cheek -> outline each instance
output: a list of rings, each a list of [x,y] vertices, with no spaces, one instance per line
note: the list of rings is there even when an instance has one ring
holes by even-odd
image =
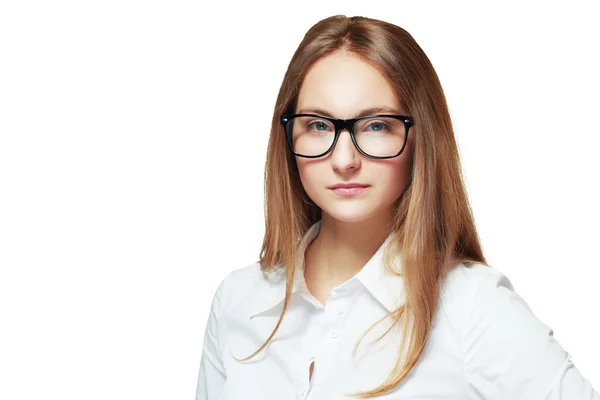
[[[322,176],[323,174],[319,172],[320,168],[319,163],[314,160],[302,158],[297,158],[297,165],[300,177],[302,183],[305,188],[309,188],[316,185],[317,179],[318,176]]]
[[[410,176],[412,167],[410,158],[401,156],[386,163],[378,164],[374,176],[376,180],[375,184],[379,186],[380,189],[384,191],[386,197],[396,197],[404,191],[408,183]]]
[[[406,181],[410,173],[409,166],[406,162],[395,162],[381,166],[375,175],[380,184],[387,184],[398,183]]]

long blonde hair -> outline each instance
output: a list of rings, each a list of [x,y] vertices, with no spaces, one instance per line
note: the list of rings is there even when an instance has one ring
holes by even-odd
[[[410,132],[415,140],[411,176],[406,189],[393,205],[394,215],[391,225],[394,234],[384,252],[384,267],[393,272],[394,257],[401,256],[403,282],[404,304],[385,317],[393,318],[392,328],[402,319],[403,340],[395,367],[384,383],[374,389],[350,394],[355,397],[368,398],[383,394],[400,384],[419,360],[426,344],[439,297],[441,285],[450,269],[461,261],[488,264],[483,256],[463,181],[458,151],[443,89],[431,62],[410,34],[398,26],[379,20],[357,16],[337,15],[321,20],[309,29],[291,59],[278,95],[273,115],[265,169],[265,234],[260,256],[261,271],[268,272],[283,266],[286,270],[286,289],[283,310],[278,322],[264,344],[245,360],[253,357],[266,347],[279,328],[287,310],[295,273],[297,244],[311,226],[321,218],[321,210],[311,202],[301,184],[294,155],[288,150],[278,116],[295,111],[299,89],[309,68],[321,58],[340,50],[351,52],[379,70],[387,79],[415,123]]]

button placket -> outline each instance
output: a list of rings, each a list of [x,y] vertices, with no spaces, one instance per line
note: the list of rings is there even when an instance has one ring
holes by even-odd
[[[341,322],[340,318],[342,317],[345,312],[345,302],[341,301],[331,304],[331,306],[328,311],[330,321],[337,325]]]
[[[308,394],[312,385],[312,379],[309,379],[310,373],[310,365],[315,360],[317,353],[315,346],[315,344],[319,342],[319,339],[322,335],[320,326],[316,320],[310,320],[308,328],[305,334],[296,348],[295,354],[292,358],[292,370],[297,395],[303,400]]]
[[[315,364],[315,372],[310,382],[310,386],[316,386],[322,383],[327,377],[330,368],[333,363],[333,358],[338,349],[339,342],[345,314],[347,302],[340,298],[343,294],[333,291],[319,319],[321,324],[321,340],[315,349],[320,359]]]

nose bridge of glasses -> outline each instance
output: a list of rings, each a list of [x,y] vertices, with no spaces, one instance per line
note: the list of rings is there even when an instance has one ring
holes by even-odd
[[[333,121],[334,123],[336,134],[336,139],[333,145],[335,148],[332,149],[334,153],[339,154],[340,150],[340,141],[349,141],[343,146],[351,146],[346,148],[352,151],[357,151],[356,145],[352,136],[354,126],[357,119],[342,120],[344,119],[337,119]],[[345,130],[349,133],[347,138],[343,138],[342,134]]]
[[[354,125],[357,120],[355,119],[343,120],[345,119],[337,119],[333,121],[337,133],[341,134],[342,131],[347,130],[349,133],[353,131],[352,130]]]

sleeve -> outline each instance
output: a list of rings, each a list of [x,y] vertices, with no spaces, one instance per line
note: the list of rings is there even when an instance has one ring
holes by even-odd
[[[223,288],[225,281],[224,279],[218,287],[213,297],[205,330],[198,379],[195,400],[214,400],[218,398],[223,388],[226,378],[226,373],[221,358],[221,354],[218,339],[218,327],[223,297]]]
[[[600,400],[599,395],[571,361],[571,355],[565,351],[553,335],[553,331],[536,317],[523,299],[517,294],[508,278],[499,270],[494,268],[486,272],[482,278],[478,279],[471,298],[465,304],[465,308],[463,338],[468,399],[475,400],[507,399],[516,400]]]

